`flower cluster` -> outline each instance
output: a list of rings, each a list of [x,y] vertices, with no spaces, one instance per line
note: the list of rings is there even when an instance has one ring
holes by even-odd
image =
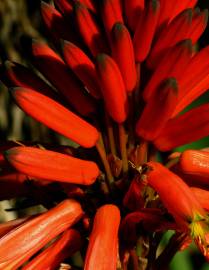
[[[177,251],[187,248],[193,239],[205,257],[209,259],[208,217],[209,205],[209,152],[202,150],[188,150],[181,153],[171,153],[174,148],[197,140],[209,135],[209,102],[185,112],[185,108],[209,88],[209,46],[198,51],[196,45],[207,24],[208,11],[195,8],[197,0],[184,1],[176,0],[54,0],[54,6],[41,2],[41,14],[50,39],[50,45],[38,40],[32,40],[30,49],[31,65],[40,72],[35,72],[20,64],[10,61],[1,66],[1,79],[8,88],[16,104],[27,114],[51,129],[76,143],[78,147],[74,147],[31,142],[6,142],[1,144],[0,161],[1,166],[0,183],[0,200],[21,197],[30,198],[36,205],[41,204],[47,209],[44,213],[10,221],[0,225],[0,269],[8,270],[17,269],[55,269],[66,260],[71,267],[77,269],[77,262],[71,260],[72,255],[78,251],[84,262],[79,264],[84,270],[147,269],[165,269]],[[160,255],[157,249],[163,234],[167,229],[175,232],[168,245]],[[160,164],[158,156],[163,152],[163,160]]]

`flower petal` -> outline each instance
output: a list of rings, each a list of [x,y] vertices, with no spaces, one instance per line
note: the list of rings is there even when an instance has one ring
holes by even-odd
[[[104,205],[98,209],[96,214],[94,220],[93,228],[90,237],[87,252],[85,260],[85,264],[84,269],[87,270],[116,270],[117,258],[118,232],[120,220],[120,212],[118,208],[114,205]]]
[[[99,170],[95,162],[88,161],[82,160],[63,154],[47,150],[44,150],[32,147],[15,147],[5,152],[5,156],[9,163],[13,166],[19,171],[25,174],[30,176],[44,179],[53,181],[54,180],[64,182],[81,184],[86,185],[90,185],[95,181],[99,174]]]
[[[38,121],[42,123],[70,139],[83,146],[84,147],[93,147],[96,143],[99,137],[98,131],[91,125],[55,101],[47,97],[28,88],[12,88],[11,92],[17,104],[28,114]]]

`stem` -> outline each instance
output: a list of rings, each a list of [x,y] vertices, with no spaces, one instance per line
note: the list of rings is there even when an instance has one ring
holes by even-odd
[[[105,120],[107,131],[108,137],[111,153],[116,156],[117,155],[115,142],[113,128],[112,122],[108,115],[107,114],[106,112],[105,116]]]
[[[136,253],[136,250],[135,249],[131,249],[130,251],[130,255],[132,260],[133,268],[133,270],[139,270],[139,262],[138,257]]]
[[[110,187],[114,181],[114,179],[112,175],[108,160],[107,159],[106,152],[102,142],[101,136],[100,135],[100,140],[97,142],[96,147],[101,159],[104,166],[104,167],[107,177],[108,182],[107,183],[108,187],[110,188]]]
[[[126,173],[127,173],[128,169],[128,165],[127,150],[126,148],[127,140],[126,134],[123,124],[118,124],[119,132],[120,149],[121,153],[122,162],[123,168],[123,172]]]

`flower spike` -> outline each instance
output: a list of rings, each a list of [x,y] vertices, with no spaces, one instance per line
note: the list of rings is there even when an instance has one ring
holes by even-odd
[[[138,24],[137,25],[133,40],[136,61],[141,62],[143,62],[147,56],[150,50],[154,36],[157,25],[158,19],[158,17],[160,13],[160,2],[157,0],[150,0],[148,6],[144,10]]]
[[[111,38],[112,52],[114,60],[116,61],[120,69],[126,88],[127,92],[129,92],[133,91],[136,85],[137,79],[136,68],[135,64],[134,51],[132,42],[131,37],[129,33],[127,28],[121,23],[116,23],[113,27],[112,31],[111,32]],[[125,54],[123,53],[126,52]]]
[[[102,93],[104,98],[105,104],[110,115],[116,122],[120,123],[124,122],[127,116],[127,96],[126,92],[125,87],[121,73],[117,65],[113,59],[109,56],[105,54],[100,54],[97,58],[96,68],[99,76]]]
[[[83,216],[83,212],[79,203],[73,200],[66,200],[50,210],[24,223],[10,232],[0,239],[0,268],[6,270],[17,269],[25,262],[34,254],[43,247],[51,240],[57,236],[68,228],[74,224]],[[15,248],[13,247],[15,242]]]
[[[83,146],[84,147],[93,147],[96,143],[99,137],[98,131],[91,125],[55,101],[39,93],[28,88],[17,87],[10,90],[17,104],[28,114],[38,121],[42,123],[70,139]]]
[[[86,185],[90,185],[95,181],[99,174],[99,170],[95,162],[88,161],[82,160],[63,154],[47,150],[44,150],[32,147],[23,147],[15,147],[5,152],[5,156],[9,163],[13,166],[19,171],[27,175],[48,180],[52,180],[61,181]]]
[[[120,212],[118,208],[114,205],[104,205],[98,209],[94,219],[93,228],[90,236],[85,262],[84,270],[114,270],[116,269],[118,245],[118,232],[120,221]]]
[[[67,64],[83,83],[87,88],[91,95],[98,99],[99,98],[101,97],[99,82],[98,82],[94,63],[93,63],[87,55],[78,47],[72,43],[70,42],[64,41],[63,49],[64,53],[64,56]]]

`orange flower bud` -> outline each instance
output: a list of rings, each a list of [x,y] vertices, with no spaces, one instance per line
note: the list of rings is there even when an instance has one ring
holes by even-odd
[[[198,9],[200,8],[196,8],[195,10],[194,8],[193,15],[191,29],[190,28],[189,36],[192,41],[192,44],[195,44],[198,40],[204,31],[207,25],[208,19],[208,10],[203,10],[202,12]]]
[[[135,30],[140,17],[142,12],[144,8],[144,0],[124,0],[124,9],[127,21],[129,26],[133,31]]]
[[[188,105],[198,97],[204,93],[209,87],[209,77],[208,73],[209,67],[209,46],[207,46],[195,55],[191,60],[188,66],[179,81],[179,101],[175,110],[173,114],[173,117],[177,115]]]
[[[120,123],[124,122],[127,116],[127,95],[125,89],[125,87],[122,76],[118,67],[114,60],[106,54],[102,54],[97,56],[97,62],[96,66],[98,74],[100,81],[101,88],[105,103],[107,110],[110,115],[116,122]]]
[[[30,88],[56,100],[60,99],[54,90],[39,77],[34,73],[32,72],[27,68],[20,64],[13,62],[7,61],[5,64],[5,69],[3,72],[2,76],[2,80],[7,87],[23,87]]]
[[[33,41],[32,48],[32,52],[35,59],[35,64],[41,71],[48,80],[56,87],[58,91],[60,91],[67,100],[72,107],[78,112],[82,115],[87,115],[95,111],[94,104],[88,95],[86,95],[82,85],[70,72],[67,66],[59,55],[57,54],[49,47],[46,44],[37,42],[38,41]]]
[[[144,61],[148,54],[150,50],[154,36],[157,25],[159,15],[160,11],[160,2],[157,0],[150,0],[149,2],[149,6],[144,9],[138,24],[137,24],[135,33],[134,34],[133,44],[134,44],[135,55],[136,61],[140,62]]]
[[[89,243],[85,260],[85,264],[84,269],[87,270],[116,270],[117,258],[118,236],[118,230],[120,222],[120,213],[118,208],[114,205],[104,205],[98,209],[96,214],[94,220],[93,228],[90,236]]]
[[[71,40],[75,40],[75,35],[72,31],[71,32],[67,26],[66,28],[66,18],[62,16],[62,14],[58,11],[51,5],[47,4],[46,2],[42,1],[41,4],[41,14],[47,30],[49,34],[50,34],[57,44],[59,44],[61,38],[64,39]]]
[[[76,46],[72,43],[65,41],[63,46],[64,56],[67,64],[83,83],[87,88],[91,95],[95,97],[96,98],[100,98],[101,96],[100,90],[100,86],[98,81],[94,64],[90,59],[80,48]]]
[[[209,104],[204,104],[191,110],[168,121],[168,122],[162,130],[160,134],[154,141],[155,146],[162,151],[167,151],[179,146],[195,141],[204,137],[209,134]]]
[[[95,181],[99,174],[99,170],[95,162],[88,161],[82,160],[63,154],[47,150],[44,150],[32,147],[15,147],[5,152],[5,156],[12,166],[13,166],[19,171],[27,175],[48,180],[52,180],[89,185]]]
[[[85,147],[93,147],[96,143],[99,137],[98,131],[91,125],[55,101],[47,97],[28,88],[12,88],[11,92],[16,102],[21,108],[24,111],[38,121],[39,121],[49,127],[79,144]]]
[[[93,0],[79,0],[79,1],[83,4],[91,11],[95,13],[96,13],[96,9],[95,4]],[[73,1],[77,1],[78,0],[73,0]]]
[[[202,188],[191,187],[191,189],[193,193],[203,208],[207,211],[209,211],[209,192],[208,190],[200,189]]]
[[[65,200],[52,209],[24,223],[10,232],[0,239],[0,269],[9,270],[13,269],[17,269],[25,262],[34,254],[43,247],[51,240],[57,236],[71,226],[77,222],[82,216],[83,212],[79,203],[73,200]]]
[[[181,172],[188,175],[193,175],[197,177],[198,178],[199,176],[208,177],[209,180],[209,152],[197,150],[187,150],[183,152],[180,157],[179,164]]]
[[[179,81],[182,77],[182,75],[187,67],[188,67],[191,61],[192,53],[192,44],[190,40],[183,40],[185,41],[179,43],[168,51],[162,59],[163,60],[159,61],[157,66],[145,88],[144,93],[143,91],[143,96],[146,101],[148,101],[151,96],[155,93],[164,82],[166,79],[171,78],[175,78],[179,83]],[[179,91],[183,91],[180,88]]]
[[[132,42],[131,37],[127,28],[121,23],[116,23],[113,27],[112,31],[111,32],[111,41],[113,57],[117,63],[121,72],[125,85],[127,91],[129,92],[133,91],[135,86],[136,86],[137,78],[135,62],[133,46]]]
[[[22,270],[35,270],[33,269],[40,270],[44,269],[47,270],[54,270],[63,262],[66,257],[70,257],[72,255],[78,250],[80,249],[81,245],[81,237],[78,231],[77,231],[73,229],[67,229],[59,239],[54,242],[47,248],[37,256],[25,266],[24,266]]]
[[[28,220],[31,217],[23,217],[25,218],[21,218],[13,220],[3,223],[0,224],[0,238],[2,237],[10,231],[15,228],[19,226]]]
[[[107,51],[106,50],[105,42],[102,35],[101,31],[86,6],[81,3],[82,2],[77,1],[76,3],[75,1],[74,7],[78,28],[82,37],[84,42],[87,46],[91,52],[93,56],[95,56],[99,53]],[[85,26],[88,25],[88,27]]]
[[[178,98],[178,86],[176,81],[174,78],[170,78],[154,93],[148,101],[142,114],[137,123],[136,128],[136,134],[146,140],[153,140],[158,136],[165,125],[170,118],[176,106]]]
[[[179,177],[175,174],[170,171],[165,167],[159,163],[155,162],[148,162],[147,165],[149,169],[147,175],[147,181],[150,186],[157,191],[159,195],[162,202],[169,212],[173,215],[176,220],[177,218],[177,224],[180,220],[180,223],[191,222],[195,219],[195,215],[199,214],[204,216],[204,212],[201,206],[187,184]],[[167,195],[169,191],[169,196]]]
[[[69,14],[73,11],[73,7],[71,3],[67,0],[54,0],[55,5],[57,6],[60,11],[64,14],[66,13]]]
[[[167,208],[168,212],[172,214],[176,221],[176,222],[182,229],[187,230],[189,229],[191,236],[195,241],[198,247],[203,247],[207,249],[205,235],[208,225],[208,220],[207,215],[200,203],[195,196],[190,188],[186,184],[183,180],[163,166],[160,163],[154,162],[147,163],[148,168],[147,177],[148,184],[157,191],[164,206]]]
[[[149,56],[149,63],[157,63],[162,57],[168,48],[170,48],[179,42],[189,38],[189,31],[191,26],[192,20],[192,11],[193,10],[189,9],[184,11],[175,18],[172,21],[168,26],[168,27],[164,28],[163,30],[158,36],[157,40],[154,45]]]
[[[101,6],[102,12],[102,17],[106,32],[109,38],[112,29],[114,25],[116,22],[120,22],[123,23],[122,12],[121,1],[119,0],[102,0],[102,8]]]

